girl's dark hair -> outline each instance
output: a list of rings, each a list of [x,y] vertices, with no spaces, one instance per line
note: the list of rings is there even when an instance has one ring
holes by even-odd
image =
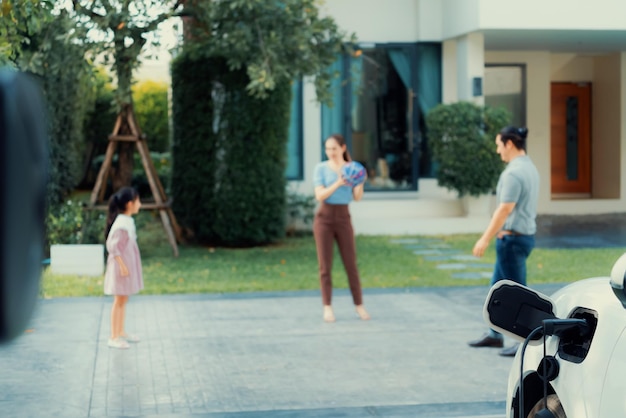
[[[124,212],[128,203],[136,200],[139,196],[137,191],[131,187],[122,187],[110,197],[108,204],[107,222],[105,230],[105,239],[107,238],[113,224],[118,214]]]
[[[526,141],[528,130],[526,127],[507,126],[500,131],[501,142],[505,145],[507,141],[511,141],[517,149],[526,150]]]
[[[343,136],[343,135],[337,133],[333,134],[332,134],[327,137],[326,141],[329,139],[333,139],[341,146],[347,145]],[[343,158],[345,162],[350,162],[353,160],[352,159],[347,149],[347,147],[343,154]]]

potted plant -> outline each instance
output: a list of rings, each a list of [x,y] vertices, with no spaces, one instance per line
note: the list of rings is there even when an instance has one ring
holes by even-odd
[[[104,239],[103,235],[105,222],[104,212],[84,210],[82,202],[70,199],[61,204],[53,206],[48,212],[46,222],[46,243],[49,247],[50,263],[50,271],[55,274],[66,274],[84,276],[101,276],[104,272],[104,261],[105,247],[101,243]]]
[[[464,201],[464,205],[467,214],[471,198],[478,198],[491,195],[495,190],[499,176],[504,166],[500,157],[495,151],[495,139],[500,130],[510,123],[510,114],[506,109],[481,106],[468,102],[458,102],[450,104],[439,104],[426,115],[427,135],[434,159],[437,165],[436,173],[439,186],[456,191]]]

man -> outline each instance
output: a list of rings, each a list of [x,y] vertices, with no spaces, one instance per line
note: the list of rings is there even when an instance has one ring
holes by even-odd
[[[473,256],[482,257],[492,238],[496,235],[496,260],[491,285],[506,278],[526,286],[526,261],[535,245],[534,235],[536,231],[536,211],[539,187],[539,174],[534,164],[526,154],[526,139],[528,131],[526,128],[518,128],[509,126],[501,130],[495,141],[496,151],[507,166],[500,176],[497,186],[497,207],[487,228],[473,248]],[[478,339],[467,343],[473,347],[503,347],[504,340],[502,335],[493,330],[490,331]],[[501,356],[514,356],[517,350],[518,344],[500,351]]]

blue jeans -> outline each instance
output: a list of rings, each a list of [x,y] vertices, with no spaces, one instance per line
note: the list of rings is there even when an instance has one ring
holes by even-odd
[[[506,279],[512,280],[522,285],[526,285],[526,261],[535,245],[534,235],[504,235],[503,237],[496,240],[496,261],[490,286],[493,286],[496,282]],[[496,338],[502,338],[501,334],[491,329],[489,335]]]

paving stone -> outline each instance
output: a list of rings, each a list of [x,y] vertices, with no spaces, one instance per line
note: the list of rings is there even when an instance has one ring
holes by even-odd
[[[452,256],[453,259],[461,261],[461,260],[468,261],[476,261],[480,260],[480,258],[469,254],[458,254],[460,255],[456,255]]]
[[[486,268],[493,268],[493,264],[483,263],[447,263],[445,264],[439,264],[435,267],[443,270],[452,270]]]
[[[461,272],[457,273],[453,273],[451,277],[461,279],[476,280],[485,278],[485,274],[484,272]],[[491,273],[485,273],[487,274],[491,277]]]
[[[429,261],[446,261],[455,260],[455,255],[453,254],[449,254],[447,255],[428,255],[423,257],[424,260]]]
[[[428,249],[445,249],[450,248],[450,245],[445,243],[428,243],[424,244],[420,244],[404,245],[404,248],[411,250]]]
[[[447,263],[443,264],[438,264],[435,268],[442,270],[463,270],[468,268],[468,265],[463,263]]]
[[[336,290],[333,299],[337,323],[324,324],[318,291],[221,295],[133,296],[127,308],[127,329],[142,336],[142,341],[127,350],[109,349],[106,345],[109,333],[110,298],[101,297],[40,300],[29,328],[34,330],[0,347],[0,417],[18,418],[63,416],[68,418],[137,416],[148,417],[261,417],[348,417],[377,416],[410,417],[486,415],[503,409],[510,360],[488,350],[473,350],[464,343],[484,331],[482,308],[487,287],[403,289],[364,289],[364,299],[373,319],[367,322],[358,320],[348,290]],[[455,410],[452,405],[463,405],[464,414]]]
[[[428,245],[432,244],[433,245],[442,244],[444,241],[438,238],[433,238],[420,237],[416,238],[403,238],[391,239],[389,243],[408,245]]]
[[[416,244],[420,242],[424,242],[420,239],[416,238],[401,238],[397,239],[392,239],[391,238],[390,243],[397,244]]]
[[[428,261],[448,261],[452,260],[459,261],[467,261],[469,262],[474,261],[478,261],[481,259],[472,255],[462,254],[448,254],[444,255],[425,256],[424,259]]]
[[[486,269],[490,270],[490,275],[491,275],[493,271],[494,265],[493,263],[468,263],[470,262],[466,263],[466,264],[468,268],[481,269]]]
[[[448,249],[442,248],[440,249],[434,248],[431,249],[415,250],[414,249],[413,254],[418,255],[435,255],[450,254],[454,254],[459,252],[459,250],[453,249]]]

